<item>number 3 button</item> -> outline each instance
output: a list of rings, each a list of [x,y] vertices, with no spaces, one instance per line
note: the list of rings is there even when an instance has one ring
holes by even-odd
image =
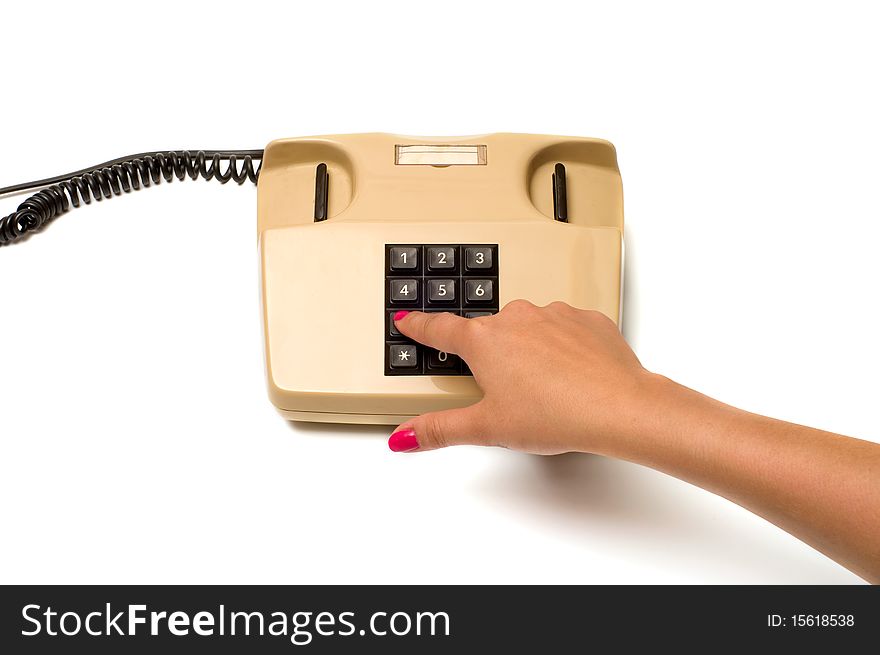
[[[487,270],[493,267],[492,247],[469,247],[465,248],[465,262],[467,270]]]

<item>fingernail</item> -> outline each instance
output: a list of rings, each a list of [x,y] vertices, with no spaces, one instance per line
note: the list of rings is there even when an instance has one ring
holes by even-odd
[[[394,315],[393,320],[396,321],[400,320],[406,316],[410,312],[405,310],[400,310],[402,311],[397,311]]]
[[[419,444],[413,429],[405,429],[393,433],[388,440],[388,447],[394,452],[407,452],[418,449]]]

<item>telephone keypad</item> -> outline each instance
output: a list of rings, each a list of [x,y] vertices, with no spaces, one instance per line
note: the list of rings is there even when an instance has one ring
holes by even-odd
[[[415,343],[397,330],[393,320],[394,314],[401,309],[435,312],[445,311],[470,318],[495,314],[498,310],[498,244],[468,244],[464,245],[444,244],[387,244],[386,248],[385,331],[385,375],[470,375],[470,370],[459,357]]]

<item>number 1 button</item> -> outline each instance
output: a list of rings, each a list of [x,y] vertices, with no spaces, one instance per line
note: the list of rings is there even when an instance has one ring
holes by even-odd
[[[418,264],[418,252],[416,248],[412,247],[392,247],[390,250],[390,266],[392,270],[413,270],[417,268]]]

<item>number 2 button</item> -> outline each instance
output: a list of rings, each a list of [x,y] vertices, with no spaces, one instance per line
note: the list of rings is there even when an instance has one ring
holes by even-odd
[[[429,247],[427,250],[427,265],[430,270],[450,270],[455,268],[455,249],[451,247]]]

